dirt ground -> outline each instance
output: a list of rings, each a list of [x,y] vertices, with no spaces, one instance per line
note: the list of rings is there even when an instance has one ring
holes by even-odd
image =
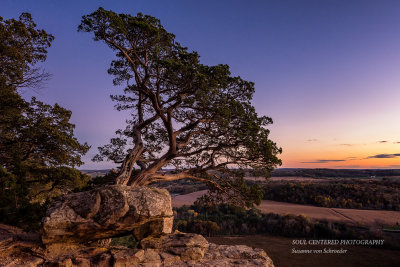
[[[246,245],[264,249],[273,261],[276,267],[317,267],[321,266],[326,267],[370,267],[368,266],[391,267],[400,266],[400,252],[397,250],[393,250],[360,246],[312,246],[308,245],[302,246],[296,245],[292,245],[294,238],[290,238],[264,235],[256,235],[252,236],[248,236],[232,237],[228,236],[222,237],[207,237],[208,241],[213,243],[229,245]],[[326,249],[339,250],[342,248],[348,252],[340,254],[324,253],[320,254],[312,253],[308,254],[292,253],[293,248],[300,250],[309,249],[311,250],[328,248]]]

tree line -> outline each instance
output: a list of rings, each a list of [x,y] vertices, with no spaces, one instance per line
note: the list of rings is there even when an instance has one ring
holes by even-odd
[[[263,199],[287,202],[301,204],[305,204],[335,208],[371,209],[388,210],[400,210],[400,179],[393,179],[379,180],[371,179],[367,180],[349,179],[331,179],[327,181],[313,182],[270,182],[263,186]]]
[[[289,237],[319,239],[359,239],[363,240],[374,239],[385,239],[385,247],[400,249],[400,244],[397,237],[387,236],[383,233],[372,230],[365,226],[333,221],[310,219],[303,215],[279,214],[269,213],[264,215],[260,210],[254,209],[248,209],[226,204],[207,206],[195,204],[191,206],[183,206],[174,210],[174,228],[180,231],[198,233],[207,236],[230,235],[241,235],[268,234]]]

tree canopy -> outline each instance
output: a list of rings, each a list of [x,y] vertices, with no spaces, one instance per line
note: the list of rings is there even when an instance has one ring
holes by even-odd
[[[117,136],[111,139],[109,144],[99,148],[99,154],[93,159],[99,161],[105,159],[122,164],[116,183],[135,186],[146,185],[153,182],[188,178],[206,182],[214,190],[228,194],[231,200],[242,201],[248,204],[260,197],[254,188],[249,188],[244,184],[243,171],[268,177],[275,166],[282,164],[278,156],[282,151],[269,137],[269,131],[266,127],[273,122],[271,118],[258,115],[251,103],[254,90],[254,83],[232,76],[228,65],[208,66],[200,63],[198,53],[190,51],[176,42],[174,35],[166,31],[157,18],[139,13],[135,16],[119,14],[100,8],[96,11],[83,17],[78,31],[93,33],[94,40],[104,42],[116,53],[116,58],[112,61],[108,73],[114,75],[114,85],[125,85],[124,94],[111,96],[116,103],[117,110],[129,110],[132,115],[127,121],[127,127],[116,131]]]
[[[18,92],[19,88],[27,86],[39,86],[43,80],[48,79],[48,74],[43,74],[35,64],[46,59],[47,55],[47,49],[55,37],[41,29],[37,29],[29,13],[22,13],[18,20],[12,19],[4,20],[0,16],[0,49],[1,53],[0,60],[0,159],[1,167],[11,170],[15,167],[16,162],[28,161],[43,166],[74,166],[82,164],[80,157],[89,149],[87,144],[81,145],[74,136],[73,130],[75,126],[69,122],[71,115],[70,111],[56,104],[52,106],[39,101],[35,97],[28,103]]]
[[[49,74],[42,71],[39,67],[35,66],[38,62],[42,62],[46,60],[47,56],[47,49],[55,38],[42,29],[37,29],[36,26],[29,13],[22,13],[18,20],[14,19],[5,20],[0,16],[0,77],[8,86],[23,87],[32,87],[40,85],[40,83],[49,78]]]

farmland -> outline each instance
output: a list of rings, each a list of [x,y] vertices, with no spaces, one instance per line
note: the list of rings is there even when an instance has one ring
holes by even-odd
[[[309,218],[321,220],[322,219],[328,220],[362,224],[375,227],[383,225],[392,225],[397,223],[395,222],[400,222],[400,212],[396,211],[376,210],[345,209],[319,207],[308,205],[303,205],[266,200],[262,200],[261,205],[257,207],[259,209],[264,213],[290,214],[299,215],[303,214]],[[192,205],[196,199],[206,193],[206,189],[188,194],[176,196],[172,198],[172,203],[174,207],[179,207],[183,205]]]

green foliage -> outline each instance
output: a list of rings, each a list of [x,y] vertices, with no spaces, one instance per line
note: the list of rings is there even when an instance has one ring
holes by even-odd
[[[48,203],[46,202],[41,204],[37,203],[30,203],[28,195],[29,191],[28,185],[22,175],[15,175],[6,171],[4,168],[0,167],[0,221],[7,224],[16,225],[26,229],[35,230],[39,228],[41,219],[45,213]],[[19,171],[23,171],[22,167]]]
[[[112,238],[112,240],[110,244],[112,246],[123,246],[129,248],[134,249],[138,246],[139,242],[135,239],[133,235],[129,235],[118,237]]]
[[[400,226],[398,222],[397,221],[396,225],[388,226],[383,228],[383,230],[390,231],[400,231]]]
[[[118,172],[114,170],[109,171],[109,172],[102,176],[97,176],[93,178],[91,183],[92,183],[93,186],[108,185],[114,184],[115,182],[115,180],[118,174]]]
[[[263,191],[260,185],[254,183],[249,185],[249,183],[245,181],[244,177],[244,173],[239,170],[227,170],[224,175],[229,175],[229,178],[224,180],[220,180],[220,183],[216,186],[210,183],[208,192],[197,200],[195,204],[203,206],[212,207],[221,204],[229,204],[234,206],[253,207],[253,204],[259,205],[263,197]],[[221,193],[222,189],[225,194]],[[235,190],[231,190],[232,187]]]
[[[326,207],[343,208],[370,209],[400,210],[400,181],[396,180],[367,180],[345,179],[337,179],[333,180],[316,182],[271,182],[263,187],[264,193],[264,199],[302,204],[308,204]]]
[[[39,86],[41,82],[48,78],[48,74],[41,73],[35,64],[46,59],[47,49],[53,39],[52,35],[36,28],[30,14],[24,12],[18,20],[13,19],[7,20],[0,19],[0,49],[1,53],[0,62],[0,221],[28,228],[37,228],[47,206],[54,198],[66,193],[83,188],[90,178],[72,167],[82,165],[81,156],[85,154],[90,147],[86,144],[80,144],[74,136],[73,130],[75,126],[69,122],[71,115],[70,111],[56,104],[52,106],[32,98],[30,102],[23,99],[18,92],[18,88]]]
[[[50,203],[56,198],[64,194],[84,188],[89,180],[88,176],[75,169],[67,167],[37,167],[33,168],[23,164],[14,169],[14,173],[7,172],[4,168],[0,167],[0,221],[4,223],[15,225],[31,230],[38,229],[40,225],[40,221]]]
[[[9,170],[13,170],[18,162],[29,162],[30,165],[47,166],[54,166],[67,165],[74,166],[82,164],[80,156],[86,153],[89,148],[87,144],[80,144],[73,134],[74,125],[69,122],[71,114],[71,112],[61,107],[57,103],[53,106],[45,104],[33,98],[30,103],[20,99],[21,104],[18,110],[11,113],[6,110],[2,110],[4,115],[12,119],[11,123],[4,122],[5,127],[1,129],[1,137],[2,144],[0,148],[0,162]],[[14,94],[13,98],[21,98]]]
[[[33,66],[37,63],[45,61],[47,54],[47,49],[51,44],[54,39],[54,37],[43,30],[37,28],[29,13],[22,13],[18,20],[14,19],[5,20],[0,16],[0,49],[1,53],[0,62],[0,79],[9,86],[20,87],[31,87],[40,84],[43,80],[48,78],[48,74],[41,72],[39,68]]]
[[[195,181],[190,179],[180,179],[182,180],[172,181],[162,181],[154,183],[151,185],[159,188],[163,188],[167,190],[168,190],[171,195],[181,195],[188,194],[194,192],[208,189],[207,185],[204,183],[199,181]]]
[[[265,214],[256,209],[243,209],[245,208],[229,205],[222,205],[211,207],[207,207],[199,205],[194,205],[189,207],[185,206],[175,209],[174,220],[174,226],[176,230],[187,232],[192,232],[210,236],[215,235],[237,235],[260,234],[265,233],[282,236],[291,237],[300,237],[317,239],[321,238],[334,239],[377,239],[376,231],[370,231],[366,228],[338,222],[332,222],[321,220],[312,220],[303,215],[296,216],[289,214],[282,215],[273,213]]]
[[[61,195],[75,191],[80,191],[87,186],[90,178],[89,176],[73,168],[62,166],[58,167],[45,167],[32,169],[29,173],[31,175],[27,181],[29,185],[29,192],[28,197],[32,203],[38,202],[39,203],[44,203],[47,201],[51,201]]]

